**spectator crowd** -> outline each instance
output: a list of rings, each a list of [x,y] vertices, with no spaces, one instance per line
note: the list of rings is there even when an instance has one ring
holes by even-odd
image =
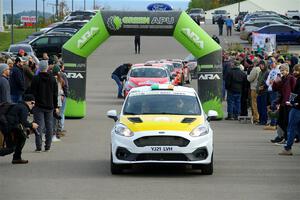
[[[5,57],[0,57],[0,106],[4,107],[4,104],[10,104],[13,108],[7,111],[7,121],[6,130],[3,130],[4,124],[1,131],[4,136],[4,140],[8,139],[11,133],[20,123],[24,127],[30,128],[35,133],[35,152],[41,152],[44,141],[44,152],[50,151],[52,142],[60,141],[65,134],[64,125],[64,114],[66,106],[66,99],[68,95],[68,81],[64,71],[64,64],[62,60],[56,56],[49,58],[45,52],[41,61],[35,60],[30,56],[27,55],[25,51],[21,49],[15,58]],[[6,142],[6,151],[0,152],[0,157],[16,151],[13,158],[13,164],[24,164],[29,161],[22,160],[20,151],[22,150],[25,142],[21,145],[16,141]],[[27,121],[28,114],[28,110],[33,114],[33,118],[32,122]],[[25,105],[26,111],[22,108],[14,112],[10,112],[17,107],[23,107],[20,105]],[[19,147],[19,153],[15,156],[16,152]]]
[[[273,143],[284,145],[284,149],[278,155],[292,155],[292,146],[294,142],[299,142],[300,132],[300,72],[299,55],[295,54],[282,54],[279,52],[274,52],[268,53],[263,51],[259,52],[245,48],[244,51],[225,51],[223,54],[223,86],[222,93],[223,99],[227,99],[227,108],[228,116],[224,119],[229,120],[238,120],[244,117],[251,117],[254,124],[264,126],[264,130],[270,130],[276,132],[274,138],[270,141]],[[251,115],[248,111],[248,108],[251,108]]]

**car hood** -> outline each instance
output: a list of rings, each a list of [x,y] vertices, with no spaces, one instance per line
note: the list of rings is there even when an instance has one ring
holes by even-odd
[[[156,83],[157,85],[157,83],[161,84],[170,82],[169,81],[169,78],[166,77],[162,78],[134,78],[132,77],[128,80],[130,81],[136,85],[139,86],[149,86]]]
[[[183,131],[190,132],[195,128],[200,125],[204,123],[204,118],[203,116],[195,115],[126,115],[122,115],[119,122],[127,126],[130,130],[134,132],[147,131],[157,130],[174,131]]]

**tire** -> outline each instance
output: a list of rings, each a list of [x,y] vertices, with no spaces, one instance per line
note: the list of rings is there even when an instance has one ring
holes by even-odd
[[[212,175],[213,173],[213,154],[211,158],[211,163],[209,164],[196,164],[192,165],[192,168],[196,170],[200,169],[202,174],[205,175]]]
[[[252,34],[249,34],[247,38],[249,44],[252,44]]]
[[[111,153],[111,162],[110,161],[111,169],[111,174],[115,175],[118,174],[122,174],[123,173],[123,169],[124,169],[122,165],[114,164],[113,162],[113,158],[112,157],[113,157]]]

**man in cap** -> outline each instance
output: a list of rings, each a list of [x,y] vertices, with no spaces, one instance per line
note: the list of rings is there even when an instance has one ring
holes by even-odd
[[[22,95],[24,94],[25,90],[25,80],[24,76],[23,67],[25,60],[21,57],[17,57],[15,61],[15,63],[11,71],[10,77],[10,81],[11,93],[12,102],[17,103],[20,101],[22,101]]]
[[[10,71],[9,68],[10,67],[6,64],[0,64],[0,103],[5,102],[11,102],[10,90],[9,79],[8,81]]]
[[[30,123],[27,119],[30,112],[34,106],[35,100],[33,95],[24,95],[24,101],[17,104],[13,106],[8,111],[6,116],[8,123],[5,135],[6,148],[0,149],[0,156],[4,156],[10,154],[14,152],[13,157],[12,164],[27,164],[29,160],[23,160],[21,156],[23,147],[24,147],[26,140],[26,128],[34,130],[38,128],[38,124],[34,123],[35,122]]]
[[[31,91],[35,98],[36,102],[35,108],[33,112],[34,116],[34,121],[39,125],[38,132],[40,134],[36,134],[36,152],[41,152],[42,146],[42,134],[45,128],[46,132],[45,151],[49,151],[51,146],[52,141],[53,127],[53,111],[58,112],[58,101],[57,103],[58,97],[58,87],[55,78],[51,74],[47,72],[48,70],[48,61],[44,60],[39,62],[40,73],[34,76],[31,85]]]

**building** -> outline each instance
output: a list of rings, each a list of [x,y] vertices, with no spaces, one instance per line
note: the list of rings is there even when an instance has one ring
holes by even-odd
[[[214,12],[214,10],[219,10],[219,9],[227,11],[231,17],[231,18],[235,18],[240,10],[241,11],[255,12],[256,11],[274,11],[280,14],[286,15],[284,14],[289,10],[300,10],[300,0],[247,0],[239,3],[237,3],[215,9],[210,10],[206,11],[206,18],[208,19],[212,19],[212,15],[210,14]]]

